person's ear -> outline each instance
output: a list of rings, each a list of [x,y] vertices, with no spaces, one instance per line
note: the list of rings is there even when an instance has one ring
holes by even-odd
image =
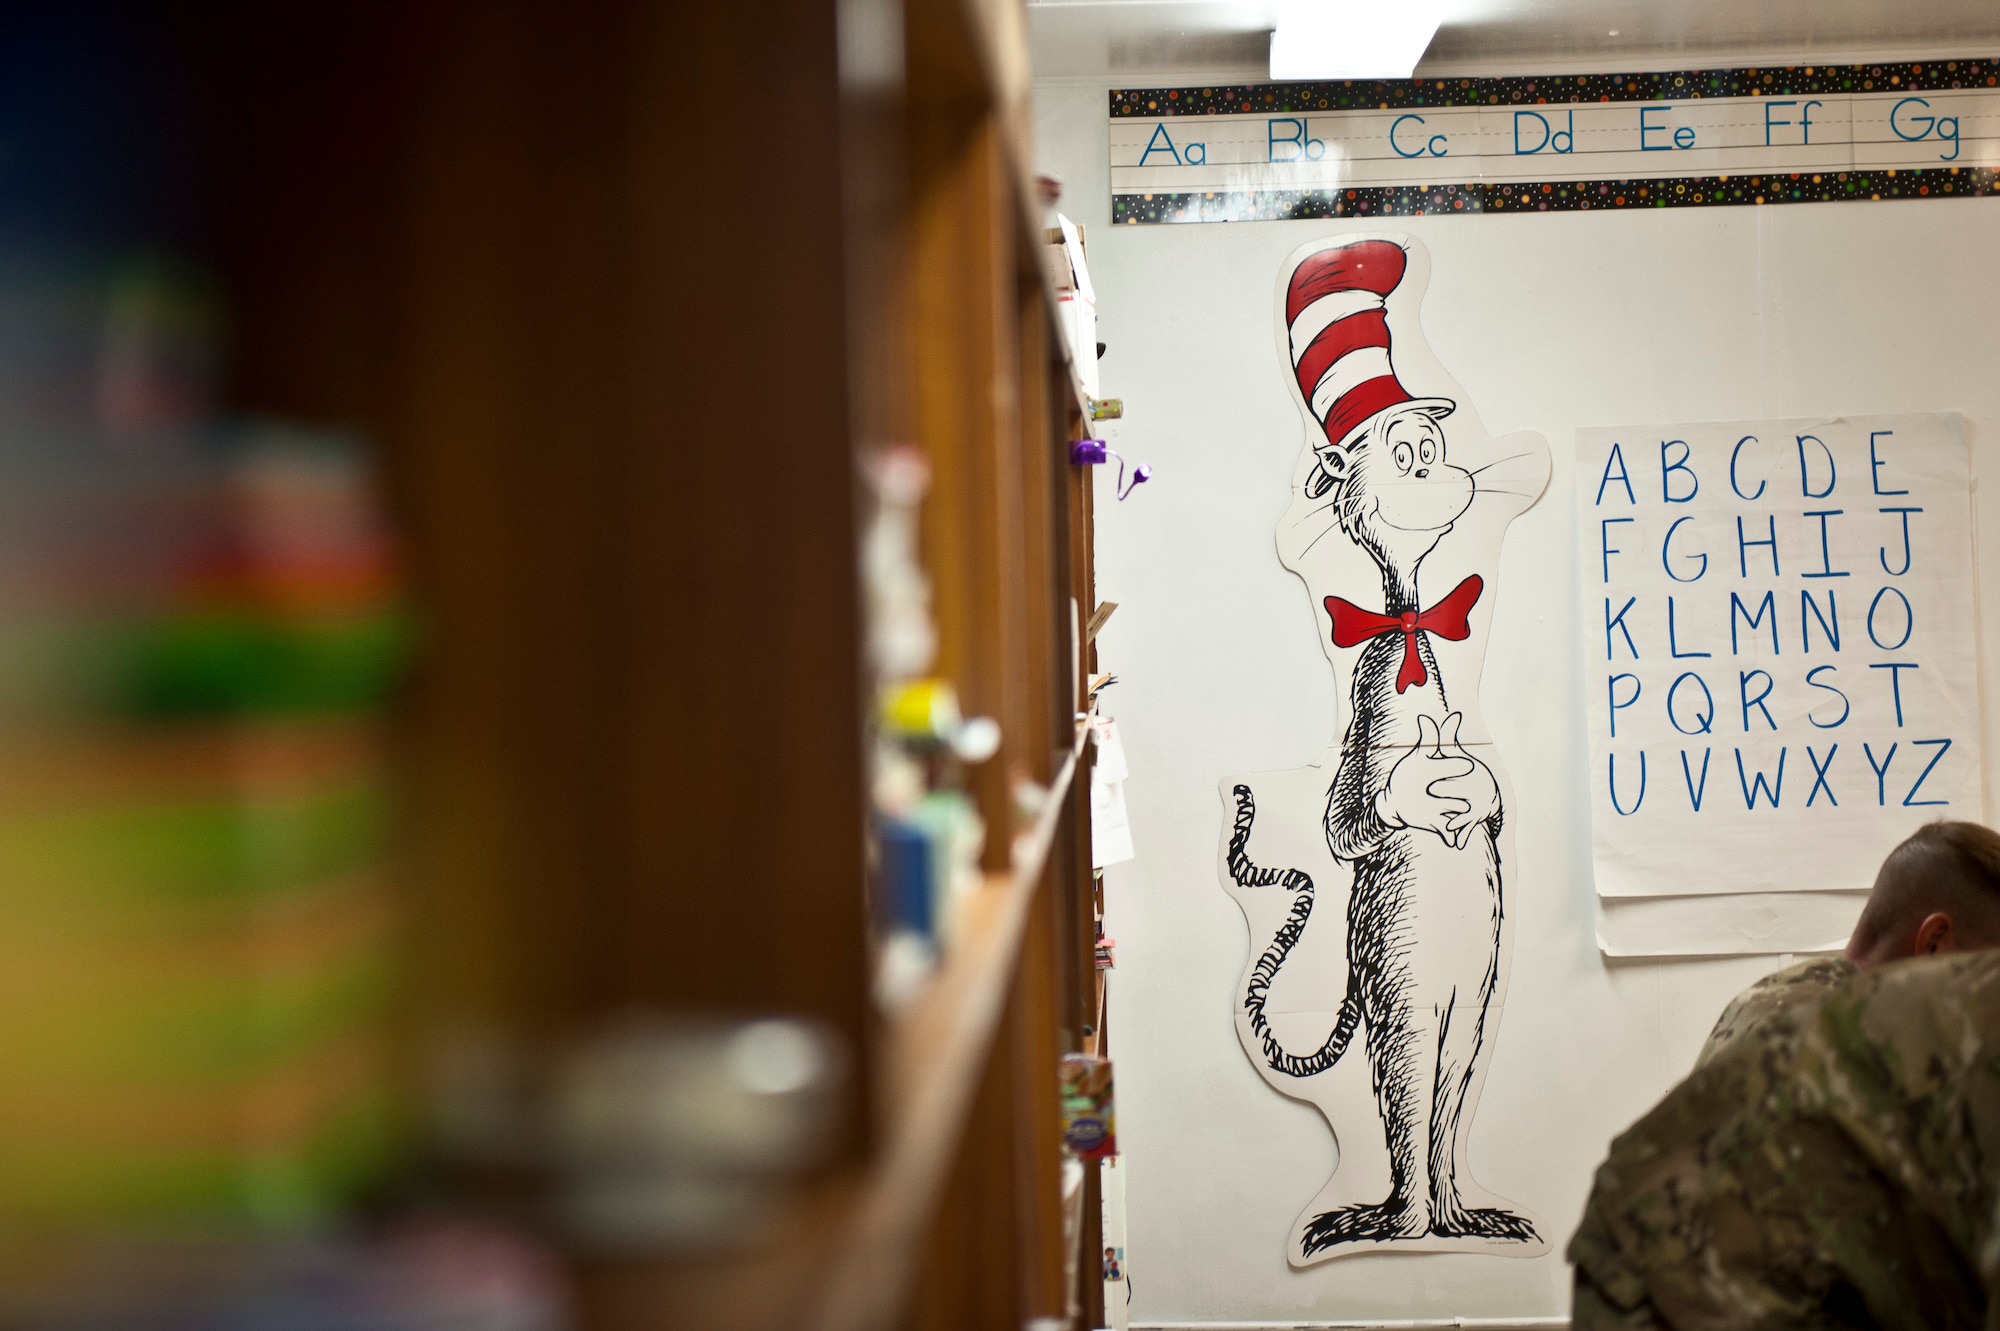
[[[1934,912],[1924,918],[1917,928],[1913,951],[1915,956],[1926,956],[1955,951],[1954,927],[1950,916],[1942,912]]]

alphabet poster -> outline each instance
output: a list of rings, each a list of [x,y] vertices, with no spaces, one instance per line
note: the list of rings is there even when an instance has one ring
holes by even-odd
[[[1813,202],[1938,201],[2000,194],[1993,163],[2000,144],[2000,61],[1944,58],[1855,66],[1828,65],[1405,80],[1355,80],[1112,90],[1107,134],[1114,223],[1199,223],[1281,218],[1437,216],[1758,206]]]
[[[1304,436],[1276,537],[1279,559],[1309,590],[1302,605],[1327,656],[1343,720],[1319,762],[1296,770],[1235,775],[1221,780],[1217,873],[1248,922],[1251,948],[1234,1002],[1238,1037],[1257,1072],[1274,1089],[1317,1106],[1338,1140],[1338,1170],[1274,1235],[1295,1267],[1369,1251],[1455,1251],[1532,1257],[1548,1250],[1548,1224],[1479,1185],[1467,1163],[1481,1085],[1496,1055],[1509,963],[1508,899],[1517,889],[1508,779],[1480,708],[1479,678],[1495,599],[1500,546],[1509,523],[1541,496],[1551,471],[1547,443],[1532,433],[1493,437],[1424,341],[1417,312],[1431,269],[1426,251],[1410,236],[1344,236],[1304,246],[1276,273],[1272,390],[1290,393]]]
[[[1983,818],[1979,673],[1969,450],[1964,423],[1955,413],[1596,429],[1577,434],[1577,501],[1595,870],[1599,893],[1612,897],[1867,889],[1886,852],[1921,824],[1936,818]]]

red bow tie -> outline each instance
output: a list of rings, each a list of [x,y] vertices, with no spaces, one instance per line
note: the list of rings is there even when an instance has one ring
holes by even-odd
[[[1404,639],[1404,655],[1397,679],[1397,693],[1425,682],[1428,675],[1417,649],[1417,632],[1432,632],[1449,641],[1461,641],[1469,637],[1469,612],[1484,589],[1481,578],[1475,574],[1464,579],[1449,595],[1428,610],[1392,616],[1365,610],[1342,598],[1330,595],[1323,601],[1332,619],[1332,639],[1336,646],[1347,648],[1386,634],[1401,633]]]

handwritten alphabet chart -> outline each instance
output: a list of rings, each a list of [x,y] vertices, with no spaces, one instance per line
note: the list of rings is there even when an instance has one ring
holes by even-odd
[[[2000,60],[1938,60],[1871,65],[1499,78],[1443,78],[1113,91],[1108,135],[1114,222],[1131,223],[1695,206],[1984,195],[2000,189]]]
[[[1982,818],[1980,718],[1969,451],[1963,420],[1955,413],[1586,430],[1577,434],[1577,509],[1594,853],[1598,891],[1609,897],[1868,888],[1885,852],[1920,824],[1938,817]]]

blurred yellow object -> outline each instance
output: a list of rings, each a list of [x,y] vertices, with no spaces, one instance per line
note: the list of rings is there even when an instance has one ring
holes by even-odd
[[[388,1070],[382,1027],[393,968],[392,908],[382,869],[386,796],[383,758],[373,722],[229,722],[9,737],[0,746],[0,1233],[185,1224],[281,1227],[322,1214],[380,1166],[392,1138]]]
[[[886,686],[882,691],[881,722],[886,730],[901,737],[948,739],[959,727],[960,714],[955,691],[949,681],[937,678],[925,678]]]

